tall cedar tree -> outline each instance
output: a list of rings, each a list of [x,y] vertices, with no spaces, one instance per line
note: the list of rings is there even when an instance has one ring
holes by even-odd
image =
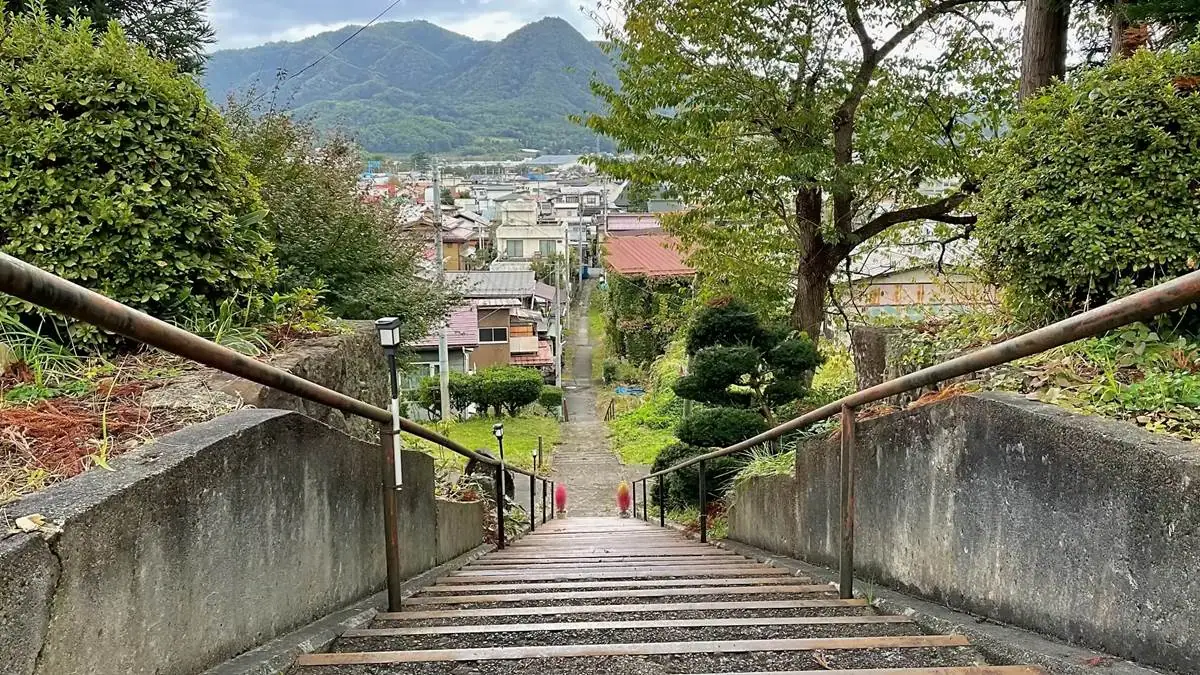
[[[790,300],[791,326],[818,336],[834,271],[859,245],[900,224],[930,220],[961,227],[975,219],[957,212],[977,186],[972,165],[1014,98],[1015,65],[1005,61],[1006,46],[988,11],[1002,7],[977,0],[908,0],[860,4],[858,0],[734,0],[718,3],[665,0],[613,0],[600,13],[626,16],[623,25],[606,25],[607,46],[620,58],[619,88],[595,81],[592,88],[608,103],[609,111],[580,120],[634,155],[596,160],[600,168],[615,177],[670,187],[693,208],[665,219],[666,228],[679,235],[707,281],[756,304]]]
[[[206,48],[216,40],[214,30],[204,17],[209,0],[46,0],[39,2],[32,0],[8,0],[4,7],[9,11],[20,12],[31,11],[41,5],[50,16],[69,19],[76,15],[91,20],[95,29],[102,32],[109,21],[118,21],[129,39],[143,45],[157,58],[176,63],[181,72],[198,73],[203,71]]]

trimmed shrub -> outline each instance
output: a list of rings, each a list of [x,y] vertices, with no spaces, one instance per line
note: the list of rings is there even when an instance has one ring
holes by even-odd
[[[68,26],[40,14],[0,16],[0,166],[0,250],[158,317],[177,322],[204,310],[213,311],[222,300],[263,290],[274,282],[274,265],[262,222],[265,213],[245,157],[234,148],[224,121],[196,81],[129,42],[115,25],[97,37],[87,20]],[[74,341],[96,339],[96,329],[45,314],[43,318],[69,330]],[[36,310],[10,299],[2,302],[29,315]]]
[[[688,334],[687,343],[687,353],[691,355],[696,354],[703,348],[719,345],[737,345],[760,346],[767,342],[770,336],[762,326],[757,316],[745,305],[739,301],[731,299],[724,299],[712,303],[697,313]]]
[[[545,381],[539,371],[518,366],[495,366],[479,372],[479,397],[499,415],[502,410],[513,416],[517,415],[523,407],[538,401]]]
[[[681,421],[676,430],[676,435],[683,444],[707,448],[722,448],[745,440],[767,430],[767,425],[763,417],[756,412],[747,408],[718,407],[703,410]]]
[[[479,396],[479,378],[473,375],[457,372],[451,372],[449,379],[450,408],[461,418],[465,416],[467,409],[471,404],[476,402]],[[429,376],[421,379],[418,386],[416,401],[420,406],[428,411],[432,418],[440,418],[441,403],[440,386],[440,378],[436,376]]]
[[[1026,318],[1041,322],[1063,317],[1195,269],[1200,243],[1200,202],[1195,191],[1200,179],[1200,88],[1200,44],[1183,51],[1154,53],[1144,50],[1105,67],[1082,70],[1072,81],[1044,88],[1037,97],[1026,101],[991,159],[979,204],[980,253],[992,278],[1005,286],[1014,309]]]
[[[699,465],[695,464],[668,475],[666,479],[666,508],[671,509],[699,506]],[[718,458],[706,462],[706,475],[705,486],[709,503],[720,499],[725,495],[737,474],[747,464],[747,459],[739,455]],[[660,453],[653,464],[652,472],[657,472],[692,457],[706,453],[711,449],[693,446],[683,443],[677,443],[669,446]],[[659,504],[657,485],[651,489],[653,502]]]
[[[563,401],[563,392],[561,388],[550,386],[544,386],[539,395],[539,401],[542,406],[549,410],[554,410],[561,406]]]

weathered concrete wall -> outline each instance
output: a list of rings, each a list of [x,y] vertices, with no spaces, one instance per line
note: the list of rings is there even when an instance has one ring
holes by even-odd
[[[269,361],[274,366],[349,396],[386,408],[389,399],[386,363],[373,323],[368,321],[349,322],[352,332],[308,341],[272,357]],[[362,418],[347,416],[339,411],[238,378],[211,371],[209,387],[218,391],[237,395],[247,406],[297,411],[364,440],[373,441],[378,438],[377,424]]]
[[[965,610],[1149,664],[1187,673],[1200,672],[1200,607],[1194,601],[1200,590],[1200,447],[1147,433],[1129,424],[1082,416],[1014,396],[992,394],[963,397],[861,423],[858,430],[856,492],[856,574]],[[730,537],[830,566],[836,564],[838,541],[838,441],[815,441],[798,453],[794,507],[755,494],[779,489],[757,481],[736,497]],[[791,520],[792,532],[776,533],[775,544],[749,530],[772,519]]]
[[[295,412],[246,409],[181,431],[112,461],[113,471],[94,470],[0,509],[0,523],[36,512],[62,524],[63,532],[46,540],[39,534],[15,535],[0,543],[0,673],[60,675],[148,673],[168,675],[198,672],[370,594],[384,585],[384,563],[379,446],[359,441]],[[406,575],[414,575],[437,564],[438,539],[431,458],[419,453],[405,453],[400,538]]]
[[[485,518],[485,502],[479,501],[466,503],[449,501],[438,499],[436,503],[437,525],[437,564],[444,563],[477,547],[482,543]]]
[[[791,556],[795,554],[797,513],[796,480],[789,476],[766,476],[755,481],[753,489],[737,491],[727,515],[730,537],[736,532],[738,541],[763,549]]]

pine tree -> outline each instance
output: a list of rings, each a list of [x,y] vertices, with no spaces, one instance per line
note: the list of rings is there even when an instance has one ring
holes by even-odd
[[[214,42],[215,32],[203,16],[209,0],[50,0],[40,3],[29,0],[9,0],[6,6],[7,11],[18,12],[34,11],[40,5],[50,16],[70,20],[75,17],[91,19],[94,27],[101,31],[110,21],[116,21],[121,25],[129,39],[143,45],[157,58],[174,62],[182,72],[199,73],[203,71],[206,47]]]

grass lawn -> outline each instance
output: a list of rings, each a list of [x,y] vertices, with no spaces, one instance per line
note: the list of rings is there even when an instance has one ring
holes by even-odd
[[[593,382],[603,382],[603,365],[608,356],[607,346],[605,342],[606,333],[605,326],[605,315],[604,310],[606,299],[606,292],[595,289],[592,293],[592,300],[589,305],[588,311],[589,323],[589,335],[592,348],[591,377]]]
[[[532,454],[540,435],[543,440],[543,449],[547,454],[543,461],[543,468],[548,468],[552,459],[552,450],[560,436],[560,422],[552,417],[532,416],[493,418],[474,418],[465,422],[454,421],[443,427],[435,422],[427,423],[431,428],[435,428],[453,440],[473,450],[485,449],[494,456],[498,455],[497,441],[491,428],[498,422],[504,425],[505,461],[525,469],[532,469]],[[467,459],[432,444],[418,441],[422,447],[440,461],[463,466]]]
[[[643,426],[627,418],[619,418],[609,423],[613,447],[617,449],[622,461],[627,464],[651,465],[661,450],[677,441],[672,429],[659,429]]]

